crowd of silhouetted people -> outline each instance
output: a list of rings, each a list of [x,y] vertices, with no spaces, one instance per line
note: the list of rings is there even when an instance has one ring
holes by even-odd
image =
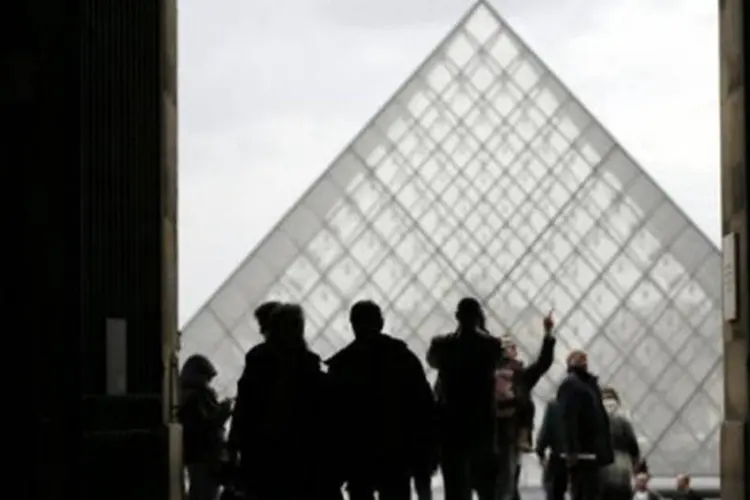
[[[566,356],[568,372],[558,388],[557,397],[548,403],[535,440],[533,389],[553,363],[556,340],[552,313],[540,321],[541,349],[537,359],[527,365],[521,361],[512,336],[496,337],[486,330],[484,313],[477,299],[465,298],[456,306],[456,330],[432,338],[425,362],[438,373],[434,387],[429,384],[421,361],[403,341],[385,333],[382,310],[371,300],[353,304],[349,316],[355,339],[325,362],[306,345],[304,311],[299,305],[268,302],[254,311],[263,340],[247,352],[235,399],[219,400],[211,384],[218,370],[204,355],[193,355],[185,361],[180,374],[180,409],[189,500],[340,500],[346,495],[350,500],[390,500],[432,500],[432,477],[441,473],[445,500],[520,500],[519,487],[522,454],[535,452],[543,466],[545,491],[549,500],[562,500],[567,494],[574,500],[653,500],[659,496],[648,488],[648,472],[632,424],[620,411],[620,397],[615,389],[601,386],[589,371],[586,353],[577,349]],[[680,479],[687,500],[695,500],[686,475]]]

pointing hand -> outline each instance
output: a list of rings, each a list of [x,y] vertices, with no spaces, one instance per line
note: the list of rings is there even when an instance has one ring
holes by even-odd
[[[548,315],[544,317],[543,323],[544,329],[546,334],[549,334],[554,329],[555,323],[553,316],[554,310],[551,310]]]

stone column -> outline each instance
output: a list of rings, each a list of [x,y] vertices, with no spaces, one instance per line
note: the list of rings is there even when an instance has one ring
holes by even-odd
[[[18,483],[27,490],[16,497],[52,500],[177,500],[182,498],[180,428],[174,422],[174,359],[177,324],[176,150],[176,0],[76,1],[36,0],[18,3],[9,16],[13,28],[4,47],[10,57],[0,79],[0,101],[7,126],[4,156],[15,160],[3,170],[12,177],[3,185],[15,194],[7,212],[11,225],[6,231],[7,251],[16,252],[6,259],[15,272],[5,274],[13,319],[22,326],[7,329],[15,344],[6,355],[23,360],[23,368],[13,382],[22,392],[19,431],[30,437],[6,453],[32,474],[33,480]]]
[[[744,0],[719,0],[720,28],[720,64],[721,120],[722,234],[736,233],[739,243],[736,251],[737,273],[737,317],[732,321],[725,319],[724,329],[725,383],[725,417],[721,434],[721,477],[722,499],[727,500],[749,500],[748,489],[750,485],[748,451],[748,344],[750,325],[750,290],[748,285],[750,269],[750,253],[747,205],[748,184],[746,127],[747,115],[746,102],[747,98],[745,56],[744,47],[747,41],[744,6]]]
[[[168,430],[168,439],[169,500],[181,500],[183,496],[182,457],[182,428],[177,422],[176,410],[178,403],[177,393],[178,363],[177,353],[178,347],[178,272],[177,201],[178,143],[177,24],[177,0],[160,0],[160,31],[161,129],[160,133],[161,143],[161,213],[162,263],[161,272],[163,312],[162,321],[162,361],[164,369],[162,385],[162,418]]]

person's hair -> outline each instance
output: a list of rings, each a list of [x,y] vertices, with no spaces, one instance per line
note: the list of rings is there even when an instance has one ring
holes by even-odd
[[[182,386],[199,385],[209,382],[217,375],[217,371],[212,362],[205,356],[201,354],[194,354],[187,358],[182,367],[179,374],[179,381]]]
[[[273,344],[286,349],[302,349],[306,348],[306,344],[304,336],[304,328],[305,324],[304,313],[302,307],[296,304],[281,304],[274,309],[269,320],[269,328],[267,336],[267,341]]]
[[[477,299],[471,297],[467,297],[460,300],[457,306],[456,313],[456,318],[460,324],[465,325],[474,323],[481,328],[484,328],[484,316],[481,305]]]
[[[381,308],[374,302],[370,300],[363,300],[357,302],[351,307],[349,316],[350,322],[354,331],[355,335],[371,333],[378,333],[383,329],[384,322]]]
[[[261,333],[265,334],[268,330],[270,326],[270,321],[274,311],[283,304],[277,301],[268,301],[257,307],[254,311],[254,316],[260,329]]]
[[[612,399],[619,403],[621,402],[619,394],[613,387],[607,386],[603,388],[602,389],[602,398],[605,399]]]
[[[588,355],[584,350],[578,349],[571,351],[568,355],[566,359],[566,363],[569,367],[576,363],[581,357],[585,357]]]

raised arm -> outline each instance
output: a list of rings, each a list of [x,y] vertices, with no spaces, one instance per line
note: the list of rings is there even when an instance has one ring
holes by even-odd
[[[524,383],[529,391],[533,389],[542,377],[550,368],[554,359],[554,349],[556,342],[553,332],[555,324],[551,311],[543,320],[544,335],[541,348],[536,360],[524,369],[522,373]]]
[[[554,359],[554,348],[557,340],[547,331],[543,339],[540,351],[534,362],[524,368],[523,375],[526,385],[529,391],[533,389],[550,368]]]

